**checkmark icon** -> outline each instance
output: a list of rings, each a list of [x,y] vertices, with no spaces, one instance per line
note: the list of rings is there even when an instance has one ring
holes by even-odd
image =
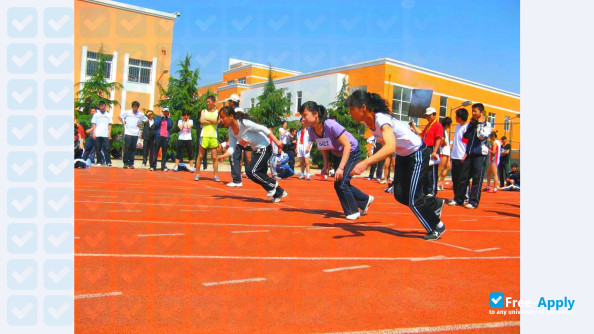
[[[16,164],[18,163],[13,163],[11,166],[12,170],[20,176],[21,176],[33,165],[33,161],[32,159],[28,159],[21,165]]]
[[[15,271],[13,271],[11,275],[19,284],[24,282],[34,271],[35,270],[31,267],[27,267],[24,272],[19,273]]]
[[[499,297],[495,299],[495,298],[490,299],[493,301],[494,304],[500,303],[499,302],[502,298],[502,296],[499,296]]]
[[[57,212],[58,211],[70,200],[70,197],[66,195],[65,195],[57,202],[52,199],[48,201],[48,205],[50,205],[53,210]]]
[[[239,21],[235,19],[231,22],[234,27],[239,31],[243,30],[252,20],[254,18],[250,15],[249,15],[246,17],[241,21]]]
[[[69,56],[71,54],[67,51],[63,51],[58,57],[53,56],[55,55],[50,55],[48,58],[49,62],[55,67],[59,67]]]
[[[61,91],[60,89],[60,92],[56,94],[54,91],[50,91],[48,95],[52,100],[53,101],[56,103],[60,102],[66,95],[69,91],[70,90],[66,87],[63,87]]]
[[[12,206],[20,212],[22,212],[33,200],[34,199],[33,196],[29,195],[28,195],[21,201],[14,199],[11,202]]]
[[[285,24],[289,21],[289,17],[288,15],[284,15],[280,20],[274,20],[272,19],[268,20],[268,23],[271,28],[276,31],[277,31]]]
[[[490,307],[503,307],[504,302],[503,304],[502,300],[505,298],[503,293],[499,292],[491,292],[489,296],[489,303]]]
[[[129,21],[126,19],[122,19],[121,22],[122,26],[129,32],[134,29],[134,27],[143,19],[139,16],[136,16],[135,18],[130,21]]]
[[[52,163],[49,164],[48,169],[55,175],[59,175],[70,163],[70,161],[65,159],[57,166]]]
[[[33,20],[33,16],[31,15],[27,15],[26,17],[19,21],[20,20],[14,19],[11,22],[11,24],[19,31],[23,31]]]
[[[56,130],[54,127],[50,127],[48,130],[49,134],[55,139],[56,139],[60,138],[69,127],[69,125],[67,124],[63,124],[60,128]]]
[[[326,19],[325,16],[320,16],[314,21],[309,20],[311,19],[306,19],[305,21],[305,25],[312,31],[313,31],[319,27]]]
[[[92,22],[90,19],[86,19],[84,22],[85,25],[89,30],[94,31],[99,27],[104,20],[105,22],[105,16],[101,15],[94,20]]]
[[[68,22],[70,17],[68,17],[70,16],[65,14],[57,21],[53,20],[55,19],[50,19],[48,22],[48,24],[55,30],[53,31],[58,31]]]
[[[12,97],[20,104],[24,102],[31,94],[34,91],[32,87],[27,87],[25,90],[20,93],[16,91],[13,91],[11,94]]]
[[[70,310],[70,304],[68,303],[63,303],[57,310],[53,307],[50,307],[48,311],[56,320],[60,318],[69,308]]]
[[[29,303],[28,303],[22,308],[13,307],[11,310],[12,314],[16,316],[19,320],[23,319],[33,308],[33,304]]]
[[[48,277],[55,283],[59,283],[70,271],[71,270],[67,267],[64,267],[60,272],[56,274],[53,270],[48,273]]]
[[[15,55],[12,56],[11,59],[16,65],[20,68],[26,64],[31,58],[34,54],[32,51],[27,51],[23,56],[19,57]]]
[[[31,123],[27,123],[23,128],[19,130],[18,128],[14,127],[13,127],[11,131],[19,140],[24,138],[34,127],[35,126]]]
[[[33,236],[35,234],[30,230],[25,233],[25,234],[21,236],[13,235],[11,238],[12,241],[20,248],[26,244]]]
[[[202,19],[198,19],[194,22],[202,31],[206,31],[216,20],[216,16],[215,15],[211,15],[206,21],[200,20]]]
[[[59,247],[64,241],[70,237],[70,233],[67,231],[65,231],[62,233],[57,237],[53,236],[55,235],[51,235],[47,238],[54,247]]]

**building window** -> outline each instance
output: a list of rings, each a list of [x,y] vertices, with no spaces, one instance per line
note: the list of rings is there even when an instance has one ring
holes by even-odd
[[[510,122],[510,118],[509,116],[505,116],[504,121],[504,131],[509,131]]]
[[[494,128],[495,124],[495,113],[489,113],[488,116],[488,121]]]
[[[238,83],[242,84],[246,84],[246,79],[244,76],[243,78],[239,78],[238,81]]]
[[[355,87],[349,88],[349,94],[350,94],[358,90],[363,90],[361,91],[367,92],[367,86],[359,86]]]
[[[227,85],[233,85],[234,84],[234,80],[229,80],[228,82],[227,80]]]
[[[152,62],[135,59],[129,59],[129,67],[128,82],[133,82],[137,83],[150,84],[151,71],[152,67]]]
[[[301,106],[302,102],[302,91],[298,91],[297,94],[297,110],[299,110]]]
[[[440,114],[440,119],[443,118],[445,118],[447,115],[447,97],[443,96],[440,96],[440,111],[439,116]]]
[[[251,98],[251,107],[252,109],[255,105],[255,98]]]
[[[99,60],[98,59],[98,54],[99,53],[87,51],[86,70],[86,75],[91,77],[97,68]],[[106,78],[111,78],[111,69],[112,65],[113,55],[111,55],[105,54],[106,60],[107,73],[105,77]]]
[[[404,122],[408,122],[409,118],[408,113],[411,101],[412,95],[412,89],[394,85],[393,94],[392,109],[393,117],[399,120]],[[418,121],[416,118],[411,118],[416,124]]]

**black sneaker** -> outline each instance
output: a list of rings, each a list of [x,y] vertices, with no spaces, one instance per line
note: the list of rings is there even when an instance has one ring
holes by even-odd
[[[426,240],[431,241],[438,240],[445,231],[445,224],[440,228],[436,227],[433,231],[426,234],[423,238]]]
[[[131,165],[130,164],[129,169],[134,169],[134,167],[135,166]]]
[[[124,169],[128,169],[128,165],[124,165],[123,168]]]

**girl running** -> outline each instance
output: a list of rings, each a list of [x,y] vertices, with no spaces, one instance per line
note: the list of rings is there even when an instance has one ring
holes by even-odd
[[[438,184],[438,190],[444,190],[445,179],[449,170],[451,169],[450,150],[449,132],[451,125],[452,121],[450,117],[445,117],[441,122],[442,126],[444,130],[443,141],[441,142],[440,161],[438,175],[439,179]]]
[[[444,203],[443,199],[424,196],[422,189],[427,179],[427,174],[430,170],[429,163],[431,152],[423,143],[420,137],[411,131],[409,127],[391,117],[387,102],[377,94],[357,90],[347,98],[346,105],[350,110],[351,117],[356,121],[364,123],[378,140],[384,143],[383,147],[375,154],[357,164],[353,169],[352,174],[358,175],[364,172],[368,166],[390,156],[395,152],[397,156],[395,163],[394,180],[394,196],[397,201],[410,207],[427,232],[423,239],[430,240],[437,240],[445,231],[445,226],[440,219]]]
[[[303,179],[306,178],[309,182],[310,178],[310,161],[309,161],[312,145],[307,128],[304,124],[303,117],[300,121],[303,127],[297,132],[297,155],[300,160],[300,165],[301,171],[299,179]]]
[[[350,184],[352,168],[359,162],[361,153],[357,140],[342,126],[334,120],[326,119],[327,113],[326,108],[312,101],[308,101],[298,109],[303,118],[305,124],[308,128],[310,138],[316,142],[318,147],[322,152],[324,163],[322,174],[326,174],[330,168],[329,163],[330,150],[333,155],[333,163],[335,170],[335,177],[334,188],[342,206],[346,219],[353,220],[357,219],[368,211],[369,206],[373,201],[375,197],[365,194],[355,187]]]
[[[246,173],[249,179],[263,187],[272,198],[273,203],[280,202],[281,198],[287,196],[287,192],[282,189],[277,182],[267,175],[268,163],[272,154],[272,148],[269,141],[270,138],[277,146],[282,147],[282,144],[269,129],[250,120],[247,114],[239,112],[236,113],[234,109],[228,106],[226,106],[220,109],[219,114],[220,124],[228,128],[230,141],[228,151],[217,159],[222,162],[225,158],[232,156],[237,144],[244,146],[249,145],[253,150],[251,161],[246,166]]]

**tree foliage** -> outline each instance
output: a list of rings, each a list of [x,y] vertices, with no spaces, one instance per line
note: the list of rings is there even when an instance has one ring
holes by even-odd
[[[249,112],[251,117],[258,122],[268,127],[276,127],[281,124],[286,115],[290,113],[290,99],[286,93],[287,89],[285,88],[281,88],[277,89],[274,84],[272,73],[272,68],[269,68],[268,79],[262,93],[258,98],[257,104],[251,108]]]

